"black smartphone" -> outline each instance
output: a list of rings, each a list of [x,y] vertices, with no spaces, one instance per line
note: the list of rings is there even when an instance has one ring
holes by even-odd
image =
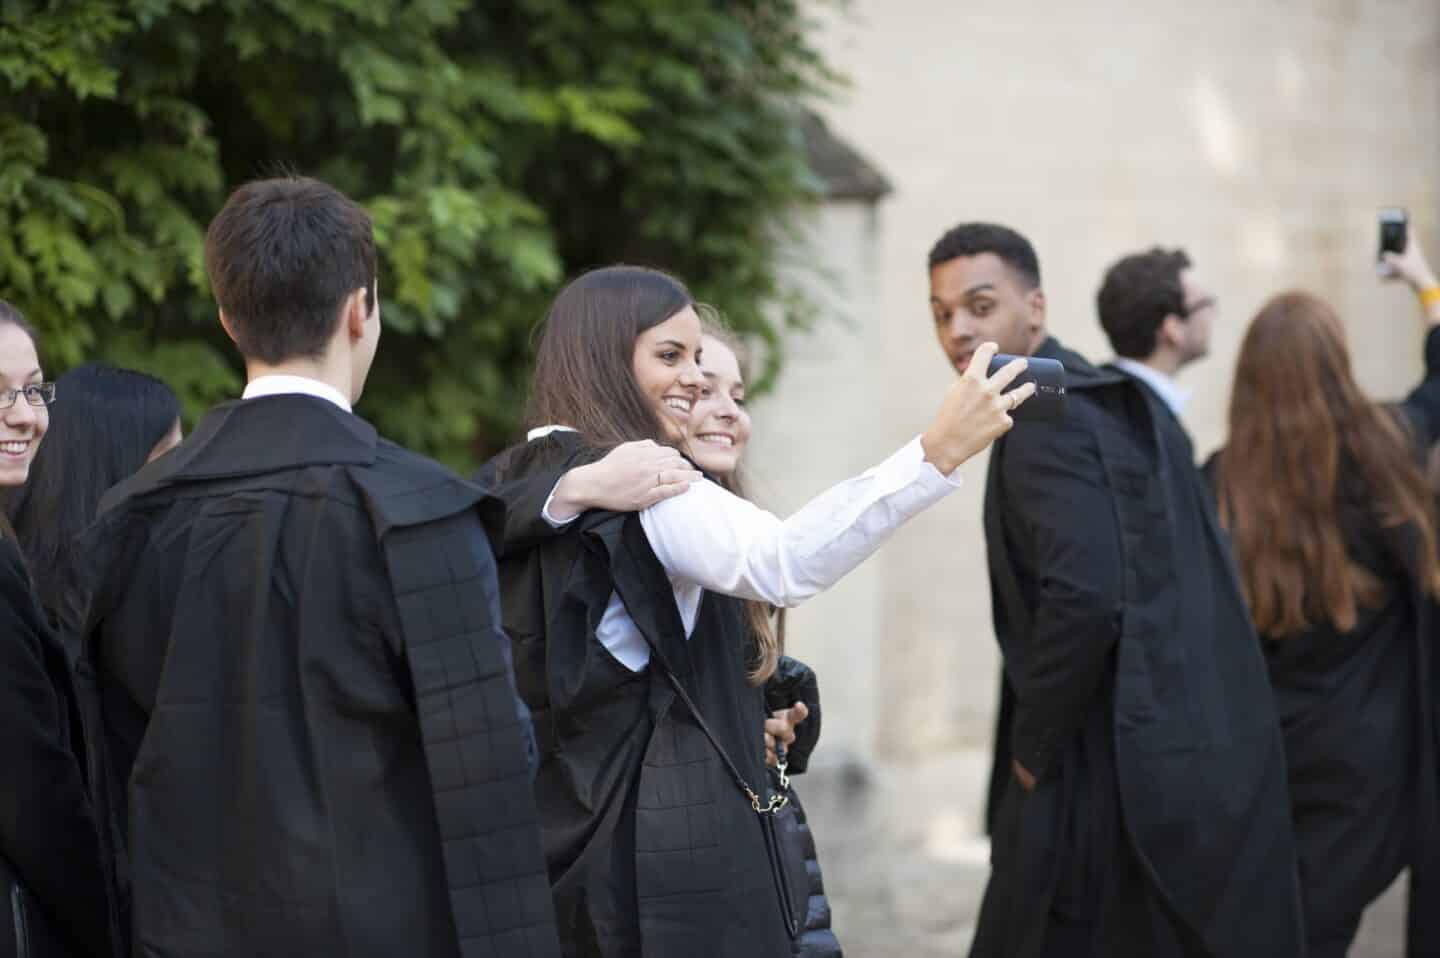
[[[1064,365],[1056,360],[1026,356],[1028,366],[1025,371],[1020,374],[1005,391],[1009,392],[1027,382],[1034,382],[1036,387],[1034,394],[1013,412],[1013,418],[1017,421],[1054,421],[1063,417],[1066,391]],[[986,376],[992,376],[1001,368],[1018,357],[1005,354],[998,354],[990,361]]]
[[[1378,216],[1379,230],[1379,245],[1377,254],[1378,270],[1383,275],[1390,275],[1391,269],[1383,260],[1384,253],[1403,253],[1408,243],[1408,213],[1404,208],[1394,207],[1380,208]]]

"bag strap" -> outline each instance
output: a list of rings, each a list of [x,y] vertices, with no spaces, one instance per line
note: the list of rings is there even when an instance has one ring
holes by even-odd
[[[686,706],[702,731],[712,744],[735,783],[750,801],[753,810],[760,815],[776,813],[789,802],[788,793],[773,794],[767,802],[748,784],[726,750],[712,731],[696,704],[662,657],[652,655],[652,661],[662,669],[677,695]],[[789,786],[783,765],[780,771],[782,784]]]
[[[766,803],[746,781],[727,751],[713,732],[677,674],[677,664],[688,674],[693,674],[689,661],[687,642],[668,578],[653,551],[636,513],[614,515],[618,522],[609,521],[590,530],[610,557],[614,589],[651,651],[651,666],[659,667],[720,757],[729,774],[758,815],[773,813],[788,804],[788,794],[773,796]]]

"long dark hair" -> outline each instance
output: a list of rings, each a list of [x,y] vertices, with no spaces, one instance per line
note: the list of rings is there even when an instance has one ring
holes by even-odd
[[[53,619],[60,621],[62,612],[73,612],[73,540],[92,522],[104,492],[140,469],[157,443],[170,431],[181,414],[177,396],[164,382],[143,373],[96,364],[85,364],[66,373],[57,381],[57,399],[48,434],[36,454],[27,483],[15,492],[7,508],[21,547],[34,575],[43,606]]]
[[[531,426],[558,424],[575,428],[588,443],[600,448],[643,439],[667,442],[659,411],[641,390],[634,377],[633,359],[636,340],[641,334],[695,303],[684,283],[666,273],[642,267],[619,265],[592,270],[572,280],[556,297],[545,318],[538,345],[527,418]]]
[[[1353,377],[1340,318],[1326,302],[1305,292],[1288,292],[1272,298],[1252,321],[1241,348],[1229,410],[1229,440],[1219,460],[1218,501],[1222,522],[1232,533],[1242,581],[1258,631],[1273,638],[1296,634],[1323,620],[1346,632],[1355,626],[1359,607],[1376,605],[1386,594],[1386,585],[1349,558],[1338,520],[1341,469],[1357,468],[1377,520],[1386,528],[1412,527],[1417,548],[1414,564],[1422,591],[1440,597],[1436,507],[1412,444],[1391,412],[1365,397]]]
[[[34,327],[29,324],[19,309],[4,300],[0,300],[0,325],[11,325],[17,327],[28,336],[38,354],[40,347],[39,337]],[[0,538],[15,539],[15,534],[8,517],[4,512],[0,512]],[[24,401],[17,397],[17,401]]]

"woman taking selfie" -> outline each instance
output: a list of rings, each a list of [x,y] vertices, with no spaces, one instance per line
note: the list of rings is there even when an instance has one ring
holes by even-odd
[[[51,632],[30,585],[30,577],[8,524],[0,519],[0,770],[0,890],[4,897],[0,934],[12,939],[0,947],[37,955],[105,956],[110,954],[110,915],[98,833],[83,777],[83,737],[73,700],[67,659]],[[56,397],[53,384],[43,381],[35,335],[18,311],[0,301],[0,485],[12,492],[24,484],[49,423],[49,405]]]
[[[994,346],[982,347],[967,374],[949,390],[930,429],[876,468],[831,489],[783,521],[706,480],[636,513],[582,512],[585,503],[604,501],[584,466],[623,442],[654,441],[657,489],[691,481],[686,462],[657,444],[682,443],[703,375],[699,368],[702,332],[692,297],[676,279],[651,270],[614,266],[583,275],[563,290],[550,309],[540,341],[532,390],[532,440],[501,455],[483,473],[507,505],[504,529],[497,531],[506,629],[514,643],[518,687],[533,713],[541,760],[536,785],[564,951],[568,955],[788,957],[794,911],[776,875],[764,772],[755,719],[764,710],[759,685],[774,670],[779,651],[773,641],[757,643],[743,603],[718,600],[727,595],[785,607],[823,591],[870,555],[900,525],[956,488],[955,469],[1010,427],[1009,411],[1029,396],[1029,385],[1002,395],[1024,364],[984,376]],[[558,536],[533,534],[540,517],[565,529]]]
[[[741,360],[743,349],[740,339],[716,323],[704,323],[701,368],[704,378],[691,411],[685,453],[704,474],[735,495],[744,496],[741,466],[753,425],[745,401],[746,385]],[[771,713],[764,720],[766,759],[777,775],[802,773],[818,741],[820,717],[817,677],[804,663],[782,654],[776,671],[764,683],[766,707]],[[805,916],[794,942],[795,958],[837,958],[842,951],[830,927],[830,909],[825,894],[814,841],[794,787],[787,790],[795,817],[795,843],[788,847],[796,876],[803,875],[797,901]],[[604,478],[593,485],[614,491],[629,488],[629,495],[638,498],[654,487],[654,475],[647,476],[620,457],[606,457],[591,469]],[[784,653],[780,635],[784,618],[772,622],[772,607],[754,600],[745,603],[747,620],[754,636],[756,650],[774,646]],[[616,499],[612,491],[612,501],[572,503],[579,507],[627,511],[624,498]],[[750,746],[760,747],[758,737]]]
[[[1425,455],[1440,433],[1440,310],[1430,310],[1424,348],[1425,378],[1401,404],[1386,407],[1365,397],[1353,378],[1342,322],[1328,304],[1305,292],[1290,292],[1272,298],[1252,321],[1241,348],[1230,405],[1228,445],[1207,465],[1257,630],[1262,640],[1282,721],[1310,957],[1345,956],[1366,909],[1407,866],[1411,869],[1410,954],[1440,954],[1437,829],[1436,736],[1432,682],[1437,622],[1431,606],[1440,593],[1436,503],[1421,471]],[[1414,242],[1395,267],[1440,302],[1440,291]]]

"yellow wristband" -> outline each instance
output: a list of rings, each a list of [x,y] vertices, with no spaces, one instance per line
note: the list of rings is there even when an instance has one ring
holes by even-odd
[[[1427,310],[1430,309],[1440,302],[1440,285],[1435,286],[1430,286],[1420,290],[1419,297],[1422,307]]]

